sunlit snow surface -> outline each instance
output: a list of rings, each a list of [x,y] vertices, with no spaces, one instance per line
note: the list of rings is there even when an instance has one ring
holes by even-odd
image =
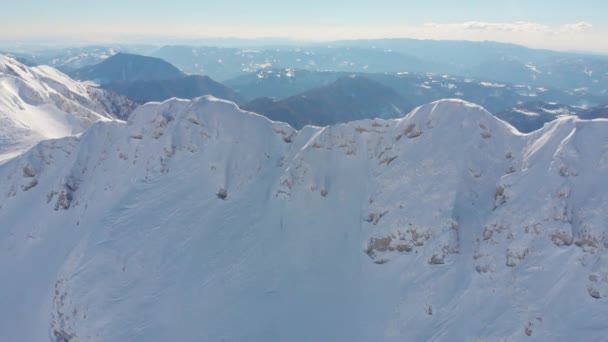
[[[206,96],[190,101],[178,100],[146,104],[135,111],[128,122],[98,122],[80,136],[42,142],[27,153],[0,166],[0,341],[496,341],[501,340],[600,341],[608,337],[608,304],[607,217],[608,121],[561,118],[525,136],[476,105],[450,99],[426,105],[398,120],[368,120],[321,128],[307,127],[298,132],[287,125],[239,110],[234,104]]]
[[[109,93],[104,90],[88,87],[82,83],[75,81],[58,71],[48,66],[28,67],[11,58],[0,55],[0,163],[28,149],[38,142],[44,139],[58,138],[81,133],[95,122],[101,120],[109,120],[124,116],[132,111],[134,105],[131,101]]]

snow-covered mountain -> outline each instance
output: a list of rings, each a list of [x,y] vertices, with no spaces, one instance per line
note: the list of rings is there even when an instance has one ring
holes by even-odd
[[[126,118],[136,106],[133,101],[104,90],[87,86],[71,79],[64,74],[48,66],[28,67],[11,58],[0,55],[0,161],[23,151],[43,139],[58,138],[80,133],[97,121],[102,120],[112,120],[116,118]]]
[[[97,122],[81,136],[45,141],[23,155],[0,166],[0,302],[0,341],[59,341],[337,341],[602,340],[607,334],[608,266],[607,206],[608,202],[608,120],[583,121],[572,117],[559,119],[526,136],[476,105],[458,100],[445,100],[422,106],[401,119],[360,121],[328,127],[306,127],[299,131],[211,97],[144,104],[126,121]]]

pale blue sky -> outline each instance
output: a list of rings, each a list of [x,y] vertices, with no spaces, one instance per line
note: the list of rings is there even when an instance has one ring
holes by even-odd
[[[204,36],[285,37],[300,39],[366,38],[407,35],[417,38],[458,39],[483,39],[504,40],[544,47],[559,44],[556,35],[568,34],[573,44],[564,43],[563,49],[594,48],[594,41],[601,45],[594,50],[605,50],[599,41],[608,30],[608,0],[470,0],[466,1],[444,0],[313,0],[297,1],[282,0],[100,0],[94,1],[54,0],[5,0],[2,9],[3,16],[0,25],[0,39],[32,37],[60,37],[69,36],[91,39],[100,38],[106,39],[136,35],[160,35],[190,37]],[[529,37],[530,30],[538,37]],[[470,25],[471,21],[484,25]],[[460,25],[470,23],[463,29]],[[567,26],[580,23],[585,25]]]

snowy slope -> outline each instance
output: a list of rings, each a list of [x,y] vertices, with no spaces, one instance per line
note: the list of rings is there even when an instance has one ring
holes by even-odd
[[[561,118],[526,136],[475,105],[457,100],[445,100],[426,105],[397,120],[366,120],[322,128],[307,127],[297,132],[288,125],[237,109],[236,105],[210,97],[145,104],[135,111],[128,122],[98,122],[81,136],[47,141],[0,167],[0,287],[0,300],[0,341],[318,341],[505,340],[600,341],[607,335],[608,295],[607,213],[608,195],[608,120],[583,121],[573,118]]]
[[[100,120],[111,120],[126,117],[134,109],[135,104],[131,101],[100,89],[88,87],[71,79],[57,70],[47,66],[28,67],[11,58],[0,55],[0,161],[19,153],[32,146],[39,141],[44,139],[65,137],[69,135],[81,133],[93,123]]]

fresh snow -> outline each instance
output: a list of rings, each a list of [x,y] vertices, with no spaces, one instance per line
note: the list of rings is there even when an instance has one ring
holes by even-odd
[[[235,104],[207,96],[188,101],[175,99],[140,106],[127,122],[99,121],[80,136],[46,141],[0,167],[0,289],[0,341],[87,341],[498,341],[542,341],[603,340],[608,332],[608,262],[606,229],[608,196],[608,120],[581,121],[575,118],[561,118],[526,136],[478,106],[458,100],[444,100],[417,108],[402,119],[360,121],[326,127],[305,127],[300,131],[238,108]]]
[[[81,133],[95,122],[102,120],[114,120],[118,117],[125,117],[136,107],[133,102],[103,90],[89,87],[73,80],[64,74],[48,66],[28,67],[11,58],[0,55],[0,162],[20,153],[42,140],[58,138]]]

